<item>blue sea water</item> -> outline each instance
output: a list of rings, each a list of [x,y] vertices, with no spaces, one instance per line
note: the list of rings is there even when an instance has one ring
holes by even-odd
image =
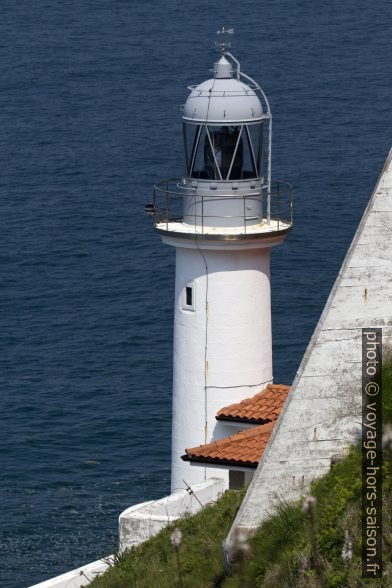
[[[161,1],[3,0],[0,24],[0,144],[0,280],[1,490],[1,586],[22,588],[108,554],[116,548],[118,514],[133,503],[162,496],[169,491],[170,453],[174,253],[155,236],[143,212],[154,181],[182,173],[182,150],[179,106],[187,96],[186,86],[206,79],[215,57],[215,30],[222,24],[236,27],[232,50],[241,60],[243,70],[261,82],[270,100],[274,117],[273,176],[295,184],[295,231],[272,255],[272,285],[275,381],[291,383],[389,149],[390,4],[386,1],[336,0],[321,4],[310,0],[261,2]]]

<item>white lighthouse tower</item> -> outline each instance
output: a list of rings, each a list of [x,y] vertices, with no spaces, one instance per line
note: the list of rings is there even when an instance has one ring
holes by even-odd
[[[204,444],[225,436],[228,430],[214,418],[220,408],[255,394],[273,380],[270,287],[270,248],[283,242],[292,225],[292,186],[279,182],[271,182],[271,155],[272,119],[268,101],[261,87],[241,71],[239,62],[226,50],[227,43],[220,44],[221,56],[214,68],[214,77],[196,86],[190,87],[191,92],[182,110],[185,157],[185,172],[182,178],[162,181],[154,187],[154,202],[146,208],[154,218],[154,226],[165,243],[176,248],[172,449],[172,492],[206,479],[216,475],[228,481],[228,471],[191,464],[181,459],[186,448]]]

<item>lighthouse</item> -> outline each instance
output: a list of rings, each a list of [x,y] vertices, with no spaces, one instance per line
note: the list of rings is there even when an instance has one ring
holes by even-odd
[[[154,186],[153,202],[146,207],[164,243],[175,248],[176,262],[174,317],[172,444],[172,492],[216,476],[223,478],[228,486],[229,468],[193,464],[182,459],[185,449],[212,442],[227,436],[227,424],[215,419],[217,412],[224,406],[238,402],[260,391],[273,381],[272,354],[270,274],[270,248],[282,243],[292,226],[292,190],[289,184],[271,181],[272,117],[267,97],[259,85],[241,70],[240,62],[228,51],[228,44],[223,40],[219,45],[220,55],[214,66],[212,78],[189,88],[190,93],[182,109],[185,170],[181,177],[162,181]]]

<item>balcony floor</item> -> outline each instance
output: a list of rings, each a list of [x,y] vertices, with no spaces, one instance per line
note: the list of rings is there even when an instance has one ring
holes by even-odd
[[[154,226],[157,231],[161,233],[170,233],[191,238],[195,235],[206,238],[210,237],[218,239],[233,238],[248,238],[271,237],[275,234],[283,234],[288,232],[292,226],[290,222],[273,220],[271,219],[269,226],[266,220],[260,223],[247,226],[229,227],[218,227],[194,225],[188,224],[181,221],[157,222]]]

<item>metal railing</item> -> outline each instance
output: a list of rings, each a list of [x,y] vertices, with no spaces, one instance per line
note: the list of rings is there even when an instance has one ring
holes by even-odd
[[[250,227],[259,224],[273,225],[277,231],[285,229],[293,224],[293,190],[291,185],[285,182],[275,181],[271,182],[271,193],[266,185],[255,195],[255,191],[230,195],[221,195],[218,190],[208,195],[199,193],[200,185],[196,188],[186,186],[182,179],[174,178],[164,180],[156,184],[153,189],[153,201],[146,206],[146,213],[153,218],[154,226],[161,225],[159,228],[164,229],[162,225],[166,225],[166,231],[172,230],[169,224],[186,222],[195,226],[195,233],[202,234],[209,228],[216,226],[221,227],[233,226],[242,229],[245,235]],[[208,214],[207,210],[211,208],[211,203],[226,202],[229,201],[232,205],[235,200],[237,209],[242,211],[238,214]],[[194,196],[193,206],[194,213],[184,213],[184,200]],[[256,216],[247,214],[247,210],[252,209],[252,203],[254,209],[256,205],[261,204],[261,214]],[[241,203],[240,208],[237,203]],[[222,209],[226,208],[223,204]]]

